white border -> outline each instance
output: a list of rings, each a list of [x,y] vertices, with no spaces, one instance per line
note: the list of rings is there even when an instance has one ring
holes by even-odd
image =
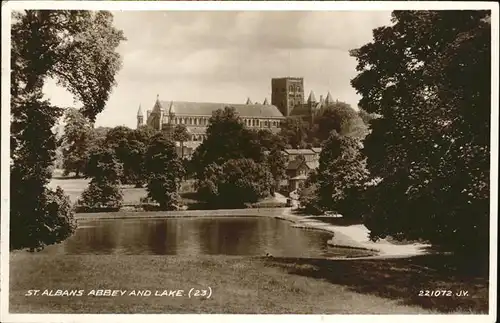
[[[2,3],[2,110],[1,170],[3,175],[1,182],[1,247],[0,251],[1,261],[1,296],[0,313],[2,322],[91,322],[95,320],[105,320],[109,322],[129,322],[139,320],[148,320],[160,322],[166,320],[179,322],[197,319],[218,322],[252,322],[256,320],[272,322],[282,321],[311,322],[376,322],[409,322],[433,321],[438,322],[452,320],[456,323],[463,322],[496,322],[497,290],[497,234],[498,220],[497,216],[498,172],[498,135],[499,101],[498,94],[499,74],[499,56],[498,45],[499,8],[497,2],[452,2],[448,1],[416,2],[318,2],[314,1],[296,2],[274,2],[184,1],[51,1],[10,1]],[[8,314],[9,273],[8,269],[9,257],[9,193],[10,181],[9,177],[10,135],[10,64],[10,33],[11,10],[28,9],[74,9],[128,11],[159,10],[180,10],[184,11],[195,10],[229,11],[234,10],[257,11],[294,11],[298,10],[317,11],[331,10],[340,11],[352,10],[363,11],[422,10],[483,9],[492,11],[492,65],[491,158],[490,245],[490,284],[489,315],[414,315],[243,315],[200,315],[136,314],[132,316],[125,314],[66,314],[62,315],[44,314]]]

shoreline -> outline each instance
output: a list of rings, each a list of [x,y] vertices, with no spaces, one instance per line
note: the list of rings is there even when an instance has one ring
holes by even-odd
[[[264,208],[242,209],[199,210],[134,212],[100,213],[78,213],[74,215],[77,222],[82,221],[88,221],[122,219],[154,219],[177,218],[195,218],[208,217],[212,218],[225,217],[270,217],[291,222],[293,227],[309,230],[317,230],[330,233],[334,236],[328,242],[328,246],[344,248],[360,249],[379,253],[377,255],[348,259],[406,258],[421,255],[428,253],[425,249],[431,245],[417,243],[397,245],[389,242],[383,239],[376,242],[370,241],[368,237],[369,231],[364,225],[339,226],[297,215],[292,213],[292,208],[288,207],[286,208]],[[276,214],[276,210],[281,210],[281,214]],[[252,214],[248,214],[251,209]]]

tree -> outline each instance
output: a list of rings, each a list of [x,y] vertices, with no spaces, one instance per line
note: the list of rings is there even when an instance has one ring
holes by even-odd
[[[62,151],[64,173],[67,175],[71,172],[75,172],[75,177],[79,177],[80,174],[84,172],[84,169],[88,161],[90,152],[92,148],[96,143],[97,136],[94,132],[92,124],[82,115],[78,109],[70,108],[65,111],[65,121],[64,132],[60,140]]]
[[[299,202],[301,207],[305,213],[312,214],[320,214],[324,212],[323,207],[320,202],[320,197],[318,191],[317,171],[312,171],[304,182],[299,189]]]
[[[77,23],[80,31],[69,41],[65,38],[66,46],[61,47],[57,60],[54,65],[53,74],[59,84],[69,90],[82,104],[81,113],[91,121],[95,122],[95,116],[103,110],[113,87],[116,83],[115,77],[121,66],[121,59],[119,54],[116,50],[122,41],[126,40],[122,31],[113,27],[113,14],[108,11],[81,11],[80,13],[69,17],[66,23]]]
[[[152,138],[147,150],[145,158],[145,167],[147,174],[147,187],[148,197],[159,203],[161,209],[166,210],[174,209],[178,201],[178,192],[181,180],[185,174],[180,160],[177,155],[174,144],[165,134],[161,133],[156,135]]]
[[[180,142],[181,150],[181,159],[185,158],[184,157],[184,142],[189,140],[190,136],[186,126],[184,124],[180,124],[176,126],[175,127],[173,133],[173,139],[176,141]]]
[[[199,199],[207,204],[210,208],[217,208],[220,202],[220,197],[218,187],[219,179],[223,178],[222,167],[223,166],[212,163],[205,168],[204,174],[203,178],[199,179],[195,182],[195,188]]]
[[[280,182],[286,177],[286,171],[287,159],[284,154],[283,151],[278,149],[279,148],[275,148],[268,153],[266,160],[266,165],[272,176],[273,180],[272,190],[272,194],[279,189]]]
[[[335,130],[338,134],[360,138],[363,138],[367,132],[367,127],[366,125],[356,111],[348,104],[339,101],[332,104],[323,109],[314,120],[314,137],[317,138],[319,142],[323,142],[329,138],[331,132]]]
[[[371,132],[366,139],[364,152],[368,159],[368,168],[373,177],[381,177],[381,182],[367,190],[365,200],[370,207],[365,221],[374,240],[388,235],[403,239],[422,239],[460,254],[488,256],[489,228],[489,170],[490,112],[491,30],[490,11],[395,11],[392,15],[393,26],[377,28],[373,31],[374,41],[350,52],[358,61],[357,69],[360,73],[350,82],[361,96],[360,107],[368,112],[383,116],[371,121]]]
[[[108,127],[100,127],[102,126],[94,128],[95,142],[97,147],[103,147],[104,145],[107,133],[112,129]]]
[[[135,131],[125,126],[118,126],[111,129],[107,132],[104,142],[104,145],[114,150],[117,157],[123,166],[123,171],[121,177],[121,183],[128,184],[134,183],[140,186],[142,174],[141,175],[142,163],[141,159],[145,152],[146,148],[145,144],[135,139]]]
[[[84,190],[80,198],[77,203],[78,206],[82,206],[87,209],[108,207],[117,208],[121,206],[123,196],[119,188],[121,174],[123,169],[121,164],[116,157],[114,150],[107,148],[100,148],[91,155],[87,168],[86,173],[92,177],[88,187]]]
[[[206,133],[207,137],[194,153],[192,158],[198,179],[203,180],[205,170],[208,165],[214,164],[221,165],[227,161],[233,159],[249,158],[257,162],[264,162],[264,150],[259,144],[256,132],[246,129],[236,112],[234,108],[227,107],[223,110],[214,111],[209,123]]]
[[[143,125],[134,130],[134,135],[136,140],[146,143],[148,143],[151,138],[159,132],[155,129],[147,125]]]
[[[307,136],[309,125],[300,118],[294,117],[288,117],[280,124],[280,135],[283,141],[288,144],[289,148],[293,148],[296,149],[305,147],[307,143]]]
[[[264,165],[260,165],[249,159],[234,159],[226,162],[221,166],[213,164],[208,167],[206,178],[198,184],[198,192],[201,199],[213,207],[228,208],[237,208],[242,207],[247,203],[255,203],[261,198],[266,196],[270,193],[273,183],[272,175]]]
[[[137,129],[133,130],[129,137],[129,149],[130,149],[128,157],[129,159],[128,166],[129,176],[131,180],[135,182],[135,187],[143,187],[144,183],[147,178],[147,173],[145,167],[145,155],[151,139],[154,135],[158,133],[156,130],[148,126],[142,126]]]
[[[105,140],[105,145],[113,149],[117,149],[128,140],[133,130],[128,127],[124,126],[118,126],[108,130],[106,133]]]
[[[124,178],[126,178],[127,182],[135,184],[136,188],[142,187],[147,175],[145,170],[144,159],[145,154],[147,149],[147,142],[142,142],[133,138],[133,136],[131,136],[126,147],[128,153],[123,161],[125,175]]]
[[[360,217],[359,213],[354,215],[350,209],[351,205],[344,202],[350,198],[350,194],[354,193],[360,187],[368,180],[368,173],[365,158],[360,151],[361,142],[356,138],[346,136],[342,136],[333,131],[324,145],[320,155],[320,163],[316,177],[317,181],[317,191],[320,204],[324,210],[333,210],[341,213],[345,216],[356,217]]]
[[[12,40],[11,55],[11,170],[10,225],[11,249],[23,249],[38,250],[49,244],[58,243],[71,235],[75,228],[73,217],[68,198],[58,189],[51,191],[46,186],[51,176],[50,168],[54,161],[56,146],[56,137],[51,130],[62,114],[62,109],[51,105],[49,101],[43,99],[43,86],[46,79],[51,76],[72,93],[83,104],[82,112],[91,121],[103,110],[112,87],[115,83],[115,76],[120,66],[120,57],[116,51],[116,46],[124,39],[123,34],[112,26],[112,15],[108,12],[100,11],[96,12],[73,10],[28,10],[14,14],[11,29]]]
[[[150,140],[157,132],[150,127],[144,126],[134,130],[124,126],[117,126],[106,131],[103,145],[114,150],[117,157],[123,166],[123,171],[120,179],[122,183],[129,184],[134,184],[138,187],[142,187],[146,179],[146,176],[144,162],[144,156]]]
[[[358,114],[359,116],[368,127],[369,127],[372,120],[377,118],[378,116],[374,113],[369,113],[363,109],[362,108],[358,108]]]
[[[256,141],[257,139],[259,145],[265,150],[269,152],[273,151],[274,150],[281,150],[285,149],[285,143],[279,135],[274,133],[268,129],[260,129],[256,131]]]

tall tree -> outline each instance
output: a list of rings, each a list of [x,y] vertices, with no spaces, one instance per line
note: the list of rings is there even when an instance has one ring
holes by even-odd
[[[279,150],[283,150],[285,148],[286,144],[282,139],[284,139],[278,135],[267,129],[260,129],[256,131],[256,139],[261,147],[267,151]]]
[[[349,104],[339,101],[332,104],[323,109],[314,120],[314,135],[321,143],[329,138],[332,131],[335,131],[339,134],[354,137],[363,138],[367,132],[367,127],[366,125],[358,114]]]
[[[76,24],[80,31],[71,38],[67,37],[64,41],[65,46],[61,47],[54,65],[52,73],[58,83],[70,91],[82,104],[81,113],[94,123],[96,115],[103,110],[113,87],[116,83],[115,77],[121,66],[121,59],[119,54],[116,50],[122,41],[126,40],[122,31],[113,27],[113,14],[108,11],[82,11],[77,14],[73,14],[65,18],[67,24]]]
[[[121,175],[121,183],[126,184],[135,183],[137,178],[135,171],[138,166],[138,156],[144,153],[146,147],[134,139],[134,130],[124,126],[118,126],[109,130],[106,134],[104,145],[109,148],[115,151],[116,156],[123,166],[123,171]]]
[[[87,165],[86,173],[92,177],[88,187],[84,190],[77,204],[88,209],[96,208],[109,207],[116,208],[121,206],[123,196],[119,187],[121,175],[123,169],[121,164],[116,157],[114,150],[107,148],[99,148],[93,152]]]
[[[281,139],[291,148],[297,149],[301,148],[305,148],[308,140],[307,136],[309,127],[309,125],[300,118],[294,117],[287,117],[281,124],[280,136],[284,139]]]
[[[358,61],[357,69],[360,73],[351,82],[361,96],[360,107],[370,113],[375,113],[383,117],[371,121],[372,133],[366,138],[364,152],[368,158],[368,167],[373,177],[381,177],[381,182],[367,191],[368,212],[366,222],[374,239],[391,235],[398,238],[423,239],[460,253],[488,255],[489,227],[489,166],[490,115],[491,27],[489,11],[395,11],[392,15],[393,26],[377,28],[373,31],[374,41],[350,52]]]
[[[73,233],[75,226],[68,198],[64,195],[62,190],[51,191],[46,186],[51,176],[50,167],[54,161],[56,145],[56,137],[51,130],[62,114],[62,110],[43,98],[43,86],[46,79],[51,76],[72,93],[83,104],[82,113],[91,121],[103,110],[112,87],[115,83],[115,76],[120,66],[120,57],[116,51],[116,47],[124,38],[122,32],[112,27],[112,15],[107,12],[99,12],[72,10],[28,10],[14,14],[11,30],[12,39],[11,58],[11,156],[10,245],[11,249],[24,249],[37,250],[49,244],[58,243]]]
[[[149,142],[153,136],[157,134],[158,132],[157,130],[149,126],[145,125],[139,127],[133,131],[134,135],[134,139],[144,143],[148,146]]]
[[[92,124],[81,114],[79,110],[72,108],[68,108],[65,112],[65,121],[64,132],[60,140],[63,158],[63,166],[65,175],[74,172],[76,177],[83,173],[86,165],[88,162],[91,150],[96,143],[97,137],[94,131]]]
[[[145,167],[147,174],[147,187],[148,197],[159,203],[161,209],[166,210],[174,209],[178,201],[178,192],[181,180],[184,175],[182,164],[176,152],[174,143],[165,133],[161,133],[154,136],[151,140],[146,152],[145,161]]]
[[[137,129],[133,130],[129,138],[130,156],[129,170],[132,175],[132,179],[135,183],[135,187],[143,187],[143,186],[147,179],[147,172],[145,166],[145,158],[146,152],[151,140],[158,131],[151,127],[147,126],[142,126]]]
[[[354,215],[350,212],[346,213],[345,203],[343,203],[355,189],[362,186],[368,179],[368,174],[365,157],[360,153],[361,143],[359,139],[347,136],[341,136],[337,132],[333,131],[328,139],[324,144],[320,157],[320,163],[316,177],[317,181],[317,191],[320,204],[325,210],[333,210],[341,213],[345,216],[359,216]]]
[[[247,203],[252,203],[256,202],[261,198],[267,196],[272,188],[273,182],[272,175],[265,166],[256,163],[250,159],[231,159],[220,166],[215,164],[210,165],[207,170],[207,175],[203,181],[199,181],[198,186],[198,194],[201,199],[213,207],[222,208],[237,208],[242,207]]]
[[[318,186],[317,171],[313,170],[308,177],[301,186],[299,190],[299,202],[301,207],[305,213],[312,214],[320,214],[324,212],[324,208],[320,202],[320,196],[318,192]]]
[[[374,113],[369,113],[363,109],[362,108],[358,108],[358,114],[359,116],[367,126],[369,126],[372,120],[377,118],[378,116]]]
[[[173,139],[176,141],[180,142],[181,150],[181,159],[185,158],[184,157],[184,142],[189,140],[190,136],[186,126],[185,124],[180,124],[176,126],[175,127],[173,133]]]
[[[266,157],[266,165],[272,176],[273,180],[272,190],[272,194],[278,190],[280,186],[280,182],[286,177],[286,171],[287,159],[282,150],[277,148],[272,149]]]
[[[264,150],[259,144],[256,132],[250,130],[245,127],[236,112],[234,108],[227,107],[223,110],[221,109],[214,111],[207,129],[207,137],[203,142],[196,150],[193,156],[193,160],[198,178],[202,180],[205,168],[214,163],[220,165],[231,159],[249,158],[261,163],[264,159]]]

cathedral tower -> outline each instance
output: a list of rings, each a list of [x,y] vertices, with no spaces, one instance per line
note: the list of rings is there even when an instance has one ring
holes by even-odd
[[[304,89],[303,78],[289,77],[283,78],[272,78],[272,89],[271,104],[276,106],[285,117],[290,115],[291,111],[297,106],[300,106],[304,104]]]
[[[141,107],[141,106],[140,104],[137,114],[137,128],[138,128],[143,125],[144,120],[143,119],[143,113]]]

